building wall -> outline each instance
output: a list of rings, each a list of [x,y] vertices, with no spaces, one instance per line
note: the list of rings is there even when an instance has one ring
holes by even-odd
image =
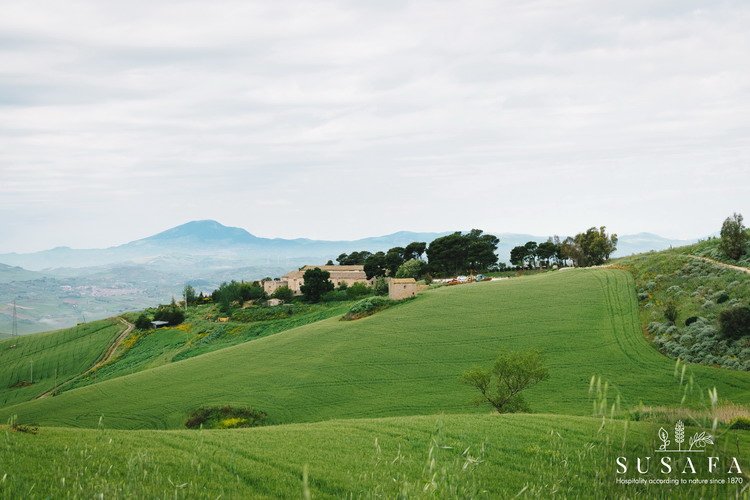
[[[277,289],[284,286],[288,286],[287,281],[283,280],[268,280],[262,282],[263,289],[266,294],[270,295]]]
[[[409,281],[403,280],[389,280],[389,298],[393,300],[401,300],[407,298],[414,297],[417,292],[417,283],[413,280]]]

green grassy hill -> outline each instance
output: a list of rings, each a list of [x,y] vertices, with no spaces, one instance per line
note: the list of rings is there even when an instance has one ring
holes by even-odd
[[[31,399],[84,372],[100,359],[110,345],[125,328],[123,324],[115,319],[109,319],[84,324],[68,329],[41,334],[26,335],[15,338],[0,340],[0,405],[5,406]]]
[[[94,384],[106,380],[142,371],[243,343],[331,317],[343,315],[355,301],[345,301],[320,304],[293,304],[294,313],[290,316],[280,314],[278,319],[244,322],[233,320],[223,323],[217,322],[215,318],[225,314],[219,313],[215,305],[203,305],[189,308],[185,322],[175,327],[165,327],[157,330],[135,331],[118,349],[113,360],[95,371],[65,386],[64,390]],[[134,323],[140,313],[124,313],[124,317]],[[273,308],[264,308],[265,313]]]
[[[653,456],[658,425],[555,415],[496,415],[484,414],[404,417],[382,419],[344,420],[227,431],[126,431],[43,428],[35,435],[5,430],[0,449],[0,498],[98,497],[174,498],[296,498],[308,493],[314,498],[394,498],[398,497],[461,498],[551,498],[633,498],[646,495],[650,498],[734,498],[743,485],[618,485],[615,481],[615,457]],[[737,431],[720,436],[710,452],[724,460],[738,449],[750,449],[750,432]],[[698,477],[707,477],[705,463],[698,462]],[[679,469],[665,477],[652,472],[651,477],[681,478]],[[719,462],[723,472],[728,462]]]
[[[189,412],[203,405],[248,405],[267,412],[272,423],[307,422],[331,419],[446,413],[487,412],[470,404],[474,394],[457,380],[462,372],[476,363],[488,365],[500,349],[540,348],[546,356],[551,378],[527,393],[533,411],[585,415],[591,413],[587,390],[593,373],[613,383],[626,406],[678,404],[680,399],[673,382],[674,362],[650,347],[641,330],[633,277],[620,270],[563,270],[521,279],[442,288],[426,293],[413,301],[356,322],[326,320],[183,361],[66,392],[58,396],[0,409],[0,419],[16,414],[20,421],[51,425],[95,427],[101,415],[107,426],[117,428],[182,428]],[[743,403],[750,401],[750,373],[693,365],[692,371],[703,388],[717,386],[720,397]]]
[[[733,265],[737,265],[743,267],[750,267],[750,244],[747,246],[745,254],[738,260],[730,259],[720,250],[719,245],[721,240],[717,237],[712,237],[694,244],[676,248],[674,250],[675,253],[704,257],[723,262]],[[750,237],[750,229],[747,232]]]
[[[615,265],[625,268],[634,276],[637,294],[640,304],[640,314],[642,326],[653,340],[656,347],[669,356],[690,362],[724,366],[733,369],[750,371],[750,338],[727,339],[722,336],[718,319],[721,312],[728,309],[750,304],[750,274],[743,271],[700,259],[692,255],[673,250],[639,255],[616,260]],[[668,304],[672,305],[677,316],[673,322],[664,315]]]

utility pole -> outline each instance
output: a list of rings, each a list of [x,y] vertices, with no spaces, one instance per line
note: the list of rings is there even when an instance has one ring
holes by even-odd
[[[12,316],[12,336],[14,339],[18,336],[17,315],[16,301],[15,297],[13,301]]]

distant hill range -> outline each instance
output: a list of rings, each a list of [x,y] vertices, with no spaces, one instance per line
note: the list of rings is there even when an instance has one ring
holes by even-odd
[[[207,261],[221,261],[224,265],[232,263],[282,265],[291,261],[309,263],[324,262],[329,259],[333,259],[341,253],[359,250],[380,251],[418,241],[428,242],[451,232],[412,232],[402,231],[387,235],[353,240],[329,241],[325,240],[266,238],[256,236],[241,228],[225,226],[213,220],[191,221],[149,237],[105,249],[73,249],[65,246],[38,252],[21,254],[17,253],[0,254],[0,263],[36,271],[63,268],[79,268],[127,263],[138,264],[151,264],[161,268],[186,267],[206,268]],[[673,240],[649,233],[620,236],[617,256],[689,244],[698,240]],[[500,241],[498,252],[501,261],[508,261],[511,248],[529,241],[545,241],[549,236],[508,233],[496,233]],[[0,267],[0,283],[6,270]]]
[[[25,333],[68,327],[78,322],[112,316],[128,310],[139,310],[180,296],[184,284],[190,283],[199,291],[210,292],[223,281],[260,279],[267,276],[275,277],[306,264],[322,264],[344,252],[366,250],[374,252],[418,241],[428,242],[451,232],[398,232],[388,235],[343,241],[269,238],[258,237],[241,228],[229,227],[211,220],[189,222],[146,238],[104,249],[75,249],[62,246],[41,252],[0,254],[0,336],[12,330],[11,302],[18,299],[18,331]],[[690,244],[692,240],[672,240],[648,233],[620,236],[617,256]],[[499,233],[500,244],[498,250],[500,261],[508,262],[511,248],[529,241],[543,242],[549,237],[523,234]]]

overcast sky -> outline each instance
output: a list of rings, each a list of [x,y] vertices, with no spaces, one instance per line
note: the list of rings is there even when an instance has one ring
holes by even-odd
[[[406,230],[424,231],[478,228],[498,232],[565,234],[602,224],[621,234],[648,231],[684,239],[715,232],[732,211],[750,211],[750,3],[743,1],[467,1],[276,2],[222,1],[23,1],[3,2],[0,18],[0,252],[39,250],[55,246],[102,247],[127,242],[193,219],[215,219],[261,236],[348,239]]]

